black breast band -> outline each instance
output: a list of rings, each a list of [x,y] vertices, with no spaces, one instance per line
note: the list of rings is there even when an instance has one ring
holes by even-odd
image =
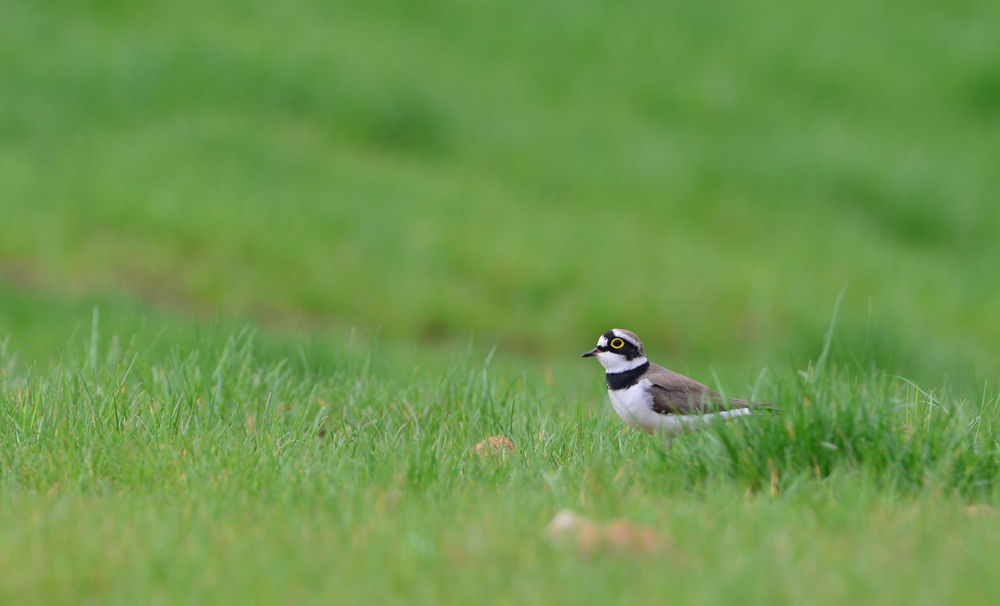
[[[626,389],[634,385],[638,382],[640,376],[645,373],[649,366],[648,361],[630,370],[614,373],[606,372],[606,379],[607,385],[610,390],[615,390]]]

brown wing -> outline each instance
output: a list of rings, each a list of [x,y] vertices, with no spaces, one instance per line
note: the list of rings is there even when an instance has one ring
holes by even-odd
[[[663,367],[651,363],[644,377],[652,382],[649,391],[653,399],[652,409],[659,414],[688,414],[747,406],[746,401],[733,399],[725,403],[720,394],[697,381]]]

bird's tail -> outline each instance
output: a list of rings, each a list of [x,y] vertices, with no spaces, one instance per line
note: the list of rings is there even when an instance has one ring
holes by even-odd
[[[774,404],[769,402],[752,402],[742,399],[731,398],[729,401],[733,407],[744,407],[752,409],[760,409],[774,411],[778,410]]]

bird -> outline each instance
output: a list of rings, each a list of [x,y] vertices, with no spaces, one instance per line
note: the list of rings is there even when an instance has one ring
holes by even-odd
[[[695,380],[651,362],[647,359],[643,343],[635,333],[629,330],[614,328],[601,335],[595,348],[584,353],[582,357],[595,357],[606,370],[605,377],[612,407],[621,419],[634,429],[665,436],[668,448],[676,434],[697,429],[716,419],[726,419],[751,415],[754,409],[772,407],[767,403],[750,402],[740,399],[729,399]]]

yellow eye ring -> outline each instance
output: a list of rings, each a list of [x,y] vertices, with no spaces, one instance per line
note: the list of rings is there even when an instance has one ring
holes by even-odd
[[[612,340],[610,344],[612,348],[616,349],[620,349],[623,347],[624,343],[623,339],[619,338],[616,338]]]

